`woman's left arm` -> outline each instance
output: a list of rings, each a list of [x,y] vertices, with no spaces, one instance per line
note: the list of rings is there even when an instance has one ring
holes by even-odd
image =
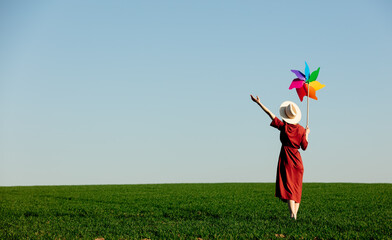
[[[250,95],[252,100],[253,101],[259,105],[263,110],[271,119],[272,120],[274,120],[275,116],[270,110],[261,103],[259,98],[257,95],[256,98],[254,96]]]

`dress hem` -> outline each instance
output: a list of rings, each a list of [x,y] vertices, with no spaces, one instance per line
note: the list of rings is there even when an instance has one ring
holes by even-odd
[[[286,203],[290,200],[292,200],[296,202],[294,203],[299,203],[301,202],[294,199],[288,199],[276,196],[274,196],[280,199],[282,201]]]

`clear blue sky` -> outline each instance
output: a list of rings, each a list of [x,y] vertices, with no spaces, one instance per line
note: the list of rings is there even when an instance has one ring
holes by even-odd
[[[320,100],[310,102],[310,142],[308,150],[302,153],[305,169],[304,182],[392,182],[392,158],[390,153],[392,108],[390,93],[392,86],[392,3],[388,1],[118,1],[1,1],[0,9],[0,186],[20,185],[97,184],[124,184],[190,182],[274,182],[280,145],[278,130],[269,127],[270,119],[250,99],[249,94],[259,95],[263,103],[276,114],[281,103],[285,100],[295,101],[306,115],[306,102],[299,102],[296,92],[288,88],[294,76],[289,69],[303,70],[305,59],[312,70],[321,67],[318,80],[327,86],[316,93]],[[305,116],[300,124],[305,125]]]

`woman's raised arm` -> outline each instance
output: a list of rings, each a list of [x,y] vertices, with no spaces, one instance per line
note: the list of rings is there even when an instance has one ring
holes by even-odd
[[[251,95],[250,94],[252,101],[253,101],[259,105],[269,117],[273,120],[275,117],[275,115],[266,107],[261,103],[259,98],[257,95],[256,98]]]

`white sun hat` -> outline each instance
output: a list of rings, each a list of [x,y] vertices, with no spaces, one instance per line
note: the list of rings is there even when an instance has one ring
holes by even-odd
[[[286,101],[282,103],[279,110],[280,115],[284,121],[290,124],[297,124],[301,119],[301,111],[299,107],[293,102],[290,101]]]

